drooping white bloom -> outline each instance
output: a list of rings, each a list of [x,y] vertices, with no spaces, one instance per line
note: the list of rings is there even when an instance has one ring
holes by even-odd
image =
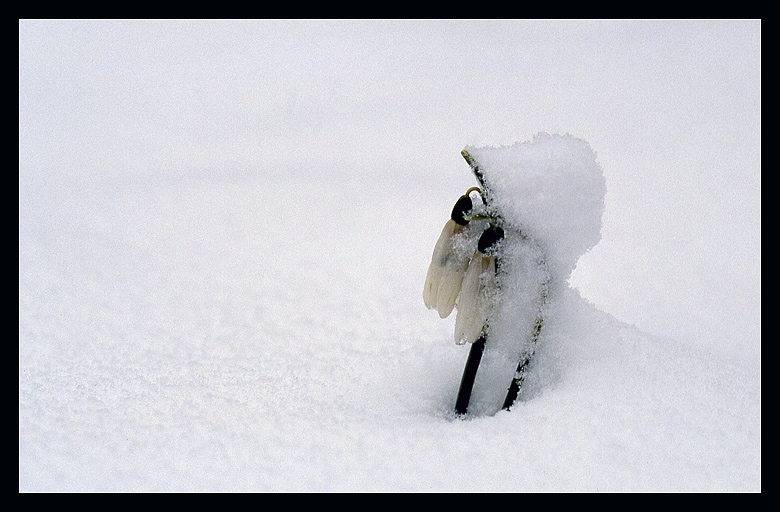
[[[472,343],[479,338],[486,323],[491,307],[492,295],[496,287],[495,258],[476,251],[472,258],[463,279],[460,295],[458,299],[457,312],[454,335],[457,344]]]
[[[463,278],[469,263],[469,254],[457,248],[457,237],[467,228],[451,219],[446,223],[436,244],[426,277],[423,295],[424,302],[427,308],[437,310],[441,318],[446,318],[452,312],[457,297],[460,291]]]

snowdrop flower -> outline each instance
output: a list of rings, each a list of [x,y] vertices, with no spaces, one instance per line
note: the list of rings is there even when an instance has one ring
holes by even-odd
[[[499,242],[503,239],[503,229],[497,226],[489,226],[480,237],[477,250],[471,259],[463,281],[457,306],[458,310],[455,327],[455,340],[457,344],[474,343],[483,333],[497,288],[497,278],[496,255]]]
[[[456,202],[450,218],[445,225],[435,246],[431,262],[426,277],[423,294],[424,302],[427,308],[437,310],[441,318],[445,318],[449,316],[455,306],[456,300],[461,290],[461,286],[473,252],[466,249],[468,236],[467,227],[471,219],[470,215],[474,208],[474,203],[470,196],[472,191],[479,191],[478,187],[473,187]]]

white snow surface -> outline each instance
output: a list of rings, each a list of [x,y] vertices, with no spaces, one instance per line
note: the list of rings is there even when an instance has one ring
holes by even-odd
[[[750,79],[761,25],[664,23],[338,22],[20,22],[19,385],[19,491],[491,491],[761,491],[760,222],[748,223],[760,209],[760,153],[749,130],[730,130],[760,125],[760,62],[757,99]],[[454,202],[475,180],[459,153],[465,146],[510,145],[543,130],[587,139],[607,179],[601,241],[579,260],[569,286],[561,284],[544,340],[519,403],[492,416],[458,419],[451,413],[469,347],[453,343],[454,315],[444,320],[423,305],[422,286],[434,244]],[[475,69],[491,80],[448,82],[449,65],[462,77]],[[531,95],[523,105],[498,84],[518,85]],[[668,220],[659,200],[688,215]],[[504,69],[531,73],[502,82]],[[724,65],[735,79],[720,88]],[[668,170],[671,161],[687,167],[677,175]],[[598,73],[580,68],[588,56]],[[686,73],[665,74],[671,63]]]
[[[604,210],[605,180],[593,150],[586,141],[574,137],[539,133],[529,141],[522,141],[507,147],[495,147],[467,148],[468,152],[478,163],[485,180],[491,202],[489,206],[503,216],[505,221],[542,245],[547,257],[547,262],[555,280],[567,280],[580,257],[595,246],[601,238],[601,221]]]
[[[550,330],[525,402],[491,418],[457,421],[451,412],[468,349],[452,342],[452,322],[443,321],[421,304],[421,286],[437,227],[421,230],[419,218],[399,215],[398,205],[425,205],[427,191],[389,188],[342,182],[335,199],[328,183],[218,183],[199,181],[89,195],[80,191],[56,210],[71,215],[20,228],[19,461],[21,490],[442,491],[756,490],[760,488],[760,378],[751,368],[644,333],[599,311],[570,289]],[[447,210],[414,207],[421,215],[446,218]]]

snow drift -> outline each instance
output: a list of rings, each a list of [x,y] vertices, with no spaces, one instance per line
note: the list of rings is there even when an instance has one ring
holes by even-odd
[[[355,177],[339,181],[339,194],[350,201],[334,201],[331,180],[296,179],[294,171],[288,180],[220,181],[198,179],[165,183],[62,184],[47,195],[31,196],[20,216],[19,325],[19,486],[22,491],[222,491],[500,491],[761,490],[761,370],[645,334],[597,310],[568,287],[559,301],[559,310],[527,383],[526,394],[512,411],[466,421],[453,421],[452,409],[467,350],[452,343],[453,317],[443,321],[422,306],[420,292],[432,246],[441,228],[440,214],[453,200],[404,183]],[[398,215],[398,204],[413,205],[416,215]]]

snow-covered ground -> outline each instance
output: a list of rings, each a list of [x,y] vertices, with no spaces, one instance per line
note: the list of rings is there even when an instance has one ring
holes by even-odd
[[[760,22],[631,23],[443,22],[106,23],[22,21],[20,27],[19,388],[19,488],[24,491],[94,490],[387,491],[761,491],[760,212]],[[490,417],[455,419],[451,412],[468,349],[452,342],[454,318],[442,320],[422,303],[422,287],[433,246],[455,199],[476,182],[459,153],[465,145],[510,144],[542,131],[570,133],[589,141],[605,174],[607,191],[601,242],[582,259],[558,305],[557,319],[518,406]]]

